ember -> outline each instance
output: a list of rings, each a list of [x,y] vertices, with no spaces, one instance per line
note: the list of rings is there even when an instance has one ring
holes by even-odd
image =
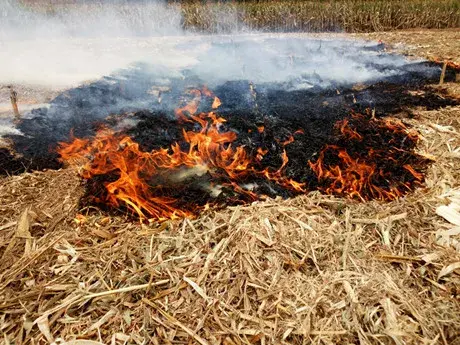
[[[409,131],[402,123],[389,120],[378,120],[357,114],[336,123],[334,141],[323,148],[316,161],[293,162],[302,166],[295,175],[286,173],[286,167],[291,164],[285,147],[297,141],[306,146],[311,138],[305,135],[309,128],[300,128],[293,132],[284,140],[276,139],[267,146],[261,139],[258,147],[236,144],[237,137],[243,133],[252,133],[251,130],[239,132],[225,129],[226,120],[217,113],[221,100],[205,87],[188,91],[192,97],[175,111],[177,119],[174,123],[181,128],[183,138],[167,147],[146,151],[126,133],[104,128],[99,129],[93,139],[75,139],[70,143],[60,143],[59,152],[61,160],[79,168],[80,176],[93,182],[93,200],[116,207],[125,207],[136,213],[141,219],[161,220],[192,215],[210,205],[243,203],[278,194],[277,190],[282,189],[289,195],[305,193],[316,187],[327,193],[365,200],[373,199],[392,200],[403,195],[423,182],[423,171],[426,161],[414,152],[418,137],[416,133]],[[275,129],[258,124],[253,134],[262,137]],[[317,177],[319,182],[311,180],[311,174],[300,175],[309,167]],[[211,105],[210,111],[198,113],[201,103]],[[274,169],[273,152],[281,163]],[[270,188],[260,189],[261,181]]]
[[[315,162],[308,163],[317,176],[319,183],[318,188],[326,193],[355,198],[363,201],[371,199],[388,200],[393,200],[403,195],[421,184],[424,178],[421,171],[428,161],[414,152],[418,139],[417,133],[408,130],[403,123],[392,120],[371,119],[359,114],[355,114],[350,118],[337,122],[336,127],[337,136],[333,143],[326,145]]]

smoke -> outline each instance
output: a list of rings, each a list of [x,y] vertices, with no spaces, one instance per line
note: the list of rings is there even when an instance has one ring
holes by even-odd
[[[88,80],[93,80],[140,60],[147,60],[177,66],[181,66],[187,63],[187,59],[173,51],[175,38],[165,39],[165,37],[183,35],[180,12],[178,7],[167,6],[161,1],[76,1],[71,4],[49,6],[44,0],[42,6],[35,1],[30,1],[31,5],[26,5],[18,0],[2,0],[0,6],[0,83],[15,83],[49,85],[56,87],[72,87]]]
[[[198,35],[183,31],[180,6],[153,0],[133,1],[124,0],[102,1],[74,0],[71,4],[37,5],[37,1],[29,1],[32,5],[23,5],[29,0],[0,0],[0,84],[38,85],[68,90],[56,98],[48,106],[23,113],[25,118],[42,117],[51,122],[58,120],[62,122],[55,131],[64,138],[76,124],[89,126],[92,121],[105,119],[109,114],[119,114],[143,109],[169,111],[177,106],[181,91],[206,83],[212,90],[232,81],[243,81],[245,88],[238,91],[246,96],[233,99],[240,107],[253,104],[254,100],[249,92],[248,84],[254,83],[263,94],[263,83],[272,83],[269,87],[290,90],[351,87],[355,83],[375,82],[394,77],[416,76],[421,79],[432,78],[440,69],[408,60],[401,56],[387,54],[379,44],[353,40],[314,39],[305,35],[247,33],[243,25],[234,25],[237,16],[231,16],[222,21],[222,30],[239,29],[231,35]],[[16,131],[10,119],[2,119],[0,135]],[[20,109],[25,109],[19,93]],[[0,99],[3,104],[9,99]],[[213,13],[219,19],[219,13]]]
[[[137,0],[133,1],[123,0],[102,0],[88,1],[80,0],[51,2],[55,5],[50,5],[51,1],[2,0],[0,7],[0,13],[2,20],[0,31],[1,37],[22,40],[58,38],[69,38],[84,37],[88,38],[111,37],[126,37],[181,34],[181,19],[179,7],[167,6],[162,0]]]
[[[374,44],[348,40],[336,41],[286,37],[260,34],[201,36],[190,34],[182,29],[180,5],[168,5],[161,1],[150,0],[77,1],[64,5],[34,5],[23,5],[24,0],[2,0],[0,7],[0,84],[14,83],[47,85],[55,87],[69,88],[110,75],[122,68],[128,68],[140,62],[163,66],[173,71],[190,70],[212,86],[224,81],[245,79],[255,82],[291,82],[293,88],[308,88],[317,85],[325,86],[338,83],[352,83],[369,81],[397,74],[399,67],[409,64],[404,58],[382,54],[373,50]],[[234,27],[245,31],[241,25],[229,25],[238,19],[222,16],[222,31]]]
[[[323,40],[285,35],[272,36],[259,34],[243,36],[223,37],[211,43],[202,43],[200,50],[201,54],[196,59],[200,62],[191,68],[193,72],[208,82],[214,84],[236,79],[249,80],[255,83],[290,83],[292,89],[301,88],[326,87],[370,81],[381,79],[401,73],[400,68],[407,67],[410,63],[402,56],[384,54],[382,45],[350,40]]]

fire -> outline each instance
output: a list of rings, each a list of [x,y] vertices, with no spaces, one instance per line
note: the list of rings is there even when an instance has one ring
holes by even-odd
[[[337,141],[336,145],[327,145],[322,149],[316,162],[308,162],[311,168],[317,176],[319,184],[319,189],[327,193],[355,198],[362,201],[371,199],[392,200],[402,196],[423,180],[423,174],[407,162],[423,163],[424,159],[413,152],[418,139],[416,133],[409,131],[400,121],[390,120],[369,119],[362,115],[355,114],[349,119],[345,119],[336,123]],[[367,151],[367,156],[361,153]]]
[[[200,195],[207,194],[217,196],[224,190],[233,193],[229,198],[237,202],[246,202],[260,199],[264,195],[256,191],[258,181],[265,181],[288,191],[292,194],[306,193],[314,187],[315,182],[290,177],[286,171],[290,161],[287,153],[288,145],[297,140],[309,140],[302,127],[284,139],[276,140],[281,164],[277,169],[263,164],[266,158],[274,156],[268,147],[259,147],[254,152],[243,145],[237,145],[237,132],[224,130],[226,119],[218,115],[217,111],[222,102],[208,88],[188,90],[185,101],[175,110],[178,123],[182,125],[182,140],[167,147],[145,152],[132,138],[121,132],[116,132],[108,128],[101,128],[92,139],[74,137],[70,143],[60,143],[58,151],[62,161],[76,167],[82,177],[95,183],[102,181],[104,191],[97,201],[118,208],[126,208],[138,215],[140,219],[160,220],[191,216],[214,205],[211,197],[203,198],[202,203],[195,200],[191,202],[184,199],[190,189],[189,182],[202,178]],[[315,162],[305,162],[317,176],[319,189],[325,192],[364,200],[373,199],[391,200],[402,195],[424,179],[417,166],[410,165],[414,157],[411,151],[417,139],[416,134],[408,132],[403,124],[393,121],[367,119],[359,114],[336,123],[337,139],[335,143],[325,146]],[[255,133],[265,136],[266,127],[259,125]],[[210,109],[206,112],[199,112],[207,104]],[[401,179],[400,183],[394,181],[392,174]]]
[[[214,96],[214,100],[212,105],[212,109],[217,109],[221,104],[221,103],[220,99],[216,96],[215,98]]]
[[[155,176],[157,179],[167,181],[171,171],[176,171],[181,168],[191,168],[202,167],[212,175],[222,175],[231,179],[243,174],[248,168],[250,160],[242,146],[234,148],[229,144],[236,139],[236,134],[232,132],[219,132],[219,125],[226,120],[216,116],[213,112],[189,116],[186,121],[194,120],[201,125],[201,130],[197,132],[183,130],[184,141],[188,144],[188,151],[182,150],[177,142],[168,149],[162,149],[144,153],[130,137],[122,136],[108,129],[102,129],[98,131],[94,140],[76,139],[70,143],[61,143],[59,151],[62,160],[80,166],[82,177],[88,179],[98,175],[114,174],[118,177],[116,181],[104,184],[108,193],[105,202],[117,207],[123,203],[133,210],[143,219],[148,218],[163,219],[187,216],[192,214],[174,206],[176,200],[162,195],[167,186],[163,185],[153,185],[148,182],[150,177]],[[185,116],[183,112],[179,112],[181,120]],[[196,104],[196,97],[191,103]],[[193,110],[195,106],[186,108]]]
[[[186,104],[181,107],[180,107],[175,110],[176,116],[180,119],[178,120],[187,121],[192,121],[188,118],[187,114],[194,114],[197,112],[199,104],[201,99],[202,91],[201,91],[197,89],[193,89],[188,92],[189,94],[193,96],[193,98],[185,103]],[[207,93],[205,89],[203,93]]]
[[[258,172],[251,166],[252,160],[243,146],[232,147],[232,143],[237,137],[235,132],[221,132],[220,127],[226,120],[211,112],[196,114],[202,95],[209,97],[213,96],[208,89],[189,91],[193,97],[190,102],[176,110],[179,121],[193,121],[202,128],[198,131],[183,131],[184,142],[188,144],[188,149],[184,150],[179,143],[172,144],[170,148],[145,152],[140,149],[139,145],[130,138],[105,128],[99,130],[93,140],[76,138],[70,143],[60,143],[59,153],[62,161],[79,167],[81,176],[86,179],[104,175],[115,175],[117,179],[104,185],[107,192],[104,202],[116,207],[124,205],[136,212],[141,219],[153,218],[159,220],[192,215],[194,210],[189,211],[177,206],[177,199],[165,196],[172,187],[167,184],[172,182],[171,174],[182,169],[190,169],[194,172],[200,170],[219,180],[224,180],[223,186],[231,186],[237,192],[255,199],[254,194],[245,190],[233,181],[240,179],[249,174],[265,174],[268,178],[283,182],[280,172],[283,167],[273,174],[268,171]],[[217,108],[221,101],[215,96],[211,108]],[[162,184],[151,183],[152,178]],[[264,154],[262,149],[260,155]]]

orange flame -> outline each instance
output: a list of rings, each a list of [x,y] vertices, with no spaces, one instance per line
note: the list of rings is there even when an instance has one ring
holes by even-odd
[[[194,168],[199,167],[211,175],[222,177],[232,181],[228,184],[237,191],[255,197],[252,193],[242,189],[234,180],[240,179],[250,173],[264,175],[270,179],[297,189],[301,185],[281,177],[281,171],[288,161],[286,153],[283,154],[283,166],[276,172],[271,174],[268,170],[260,172],[250,166],[251,160],[243,146],[234,147],[230,144],[236,139],[236,132],[222,132],[218,129],[225,120],[212,112],[196,114],[202,95],[213,96],[208,89],[201,90],[192,90],[188,92],[195,97],[176,111],[179,119],[185,121],[194,121],[202,127],[199,131],[183,131],[183,137],[188,146],[188,150],[183,150],[177,142],[169,148],[145,152],[140,149],[138,144],[129,137],[123,136],[108,129],[100,129],[93,140],[83,139],[75,139],[70,143],[61,143],[58,151],[62,161],[79,167],[81,176],[88,179],[98,175],[111,174],[117,176],[117,180],[105,184],[107,195],[105,202],[117,207],[123,204],[137,213],[141,219],[152,218],[163,219],[187,216],[192,214],[175,206],[176,199],[164,197],[161,190],[165,188],[163,184],[154,185],[145,178],[155,176],[158,180],[167,181],[171,172],[183,168]],[[220,106],[220,100],[214,96],[213,108]],[[260,149],[258,153],[260,160],[267,151]]]
[[[236,139],[236,134],[232,132],[219,133],[217,126],[225,120],[221,118],[217,118],[214,113],[204,113],[193,117],[202,127],[199,132],[183,131],[184,140],[189,144],[188,151],[183,151],[177,143],[172,145],[170,149],[161,149],[150,152],[143,152],[135,142],[129,137],[122,137],[110,130],[106,129],[98,131],[94,140],[76,139],[71,143],[61,143],[59,151],[62,160],[71,163],[80,165],[82,170],[81,175],[85,178],[111,173],[116,174],[119,179],[105,185],[108,192],[108,203],[118,207],[122,201],[136,212],[143,220],[149,216],[159,219],[173,218],[177,216],[185,216],[190,214],[173,206],[175,200],[161,196],[157,197],[151,197],[159,192],[163,186],[153,186],[147,183],[144,176],[161,176],[183,167],[204,167],[210,174],[224,174],[230,178],[235,178],[245,172],[248,168],[250,161],[243,146],[233,148],[228,144]]]
[[[337,122],[336,127],[337,127],[341,130],[340,131],[344,136],[350,138],[348,139],[352,139],[360,141],[362,140],[362,136],[353,129],[349,127],[349,121],[348,119],[344,119],[344,120]]]
[[[267,156],[269,150],[259,147],[252,157],[244,146],[236,146],[237,133],[230,131],[221,131],[226,120],[212,112],[197,112],[204,97],[212,101],[211,109],[217,109],[222,103],[208,88],[188,90],[189,99],[175,110],[179,122],[193,122],[199,130],[182,130],[183,142],[173,144],[168,148],[161,148],[148,152],[144,151],[129,137],[105,128],[99,129],[93,139],[72,138],[71,143],[60,143],[58,151],[62,161],[78,168],[81,176],[87,180],[100,175],[107,175],[111,177],[104,185],[106,192],[102,201],[115,207],[124,206],[134,212],[143,220],[150,218],[161,220],[193,215],[199,209],[208,209],[210,205],[188,207],[184,209],[168,191],[175,190],[178,176],[199,176],[207,173],[213,181],[220,181],[220,186],[210,185],[209,189],[231,188],[239,195],[244,195],[251,201],[262,197],[238,182],[251,175],[264,178],[296,193],[304,193],[308,191],[307,184],[289,178],[285,172],[289,159],[286,149],[283,149],[281,166],[277,169],[257,169]],[[328,181],[327,186],[319,188],[326,193],[344,195],[363,200],[370,197],[385,200],[395,199],[411,188],[413,184],[407,182],[403,184],[404,190],[399,186],[382,187],[375,183],[376,178],[387,179],[389,174],[371,159],[383,154],[379,147],[369,147],[366,153],[370,160],[355,155],[338,145],[327,145],[320,153],[316,162],[307,162],[320,181]],[[365,143],[368,138],[355,127],[351,126],[349,118],[338,122],[335,127],[339,134],[349,142]],[[404,131],[409,140],[417,140],[416,133],[407,132],[402,123],[386,120],[369,120],[370,126],[379,127],[396,134]],[[419,182],[423,180],[423,174],[407,162],[399,165]],[[405,151],[393,145],[386,160],[398,163],[397,154]],[[283,142],[278,142],[282,148],[293,142],[295,135],[304,134],[304,129],[299,129]],[[327,163],[326,155],[335,157],[336,164]],[[258,132],[263,133],[266,127],[258,126]],[[360,119],[359,115],[355,115],[352,119]]]
[[[373,183],[372,178],[377,171],[375,164],[362,161],[358,158],[354,159],[348,154],[346,150],[336,146],[328,145],[321,152],[319,158],[315,164],[310,162],[310,166],[317,175],[318,179],[328,179],[332,182],[324,191],[329,194],[347,195],[352,198],[358,198],[363,201],[366,199],[363,196],[365,190],[369,191],[374,198],[383,200],[387,199],[392,200],[401,195],[398,191],[392,191],[388,192],[378,187]],[[323,167],[324,156],[326,152],[334,149],[340,161],[341,164],[327,168]]]
[[[327,182],[326,186],[319,188],[328,194],[344,195],[364,201],[371,198],[382,200],[393,200],[405,194],[413,185],[423,180],[423,174],[417,171],[409,164],[398,164],[401,157],[408,152],[396,146],[395,137],[391,137],[387,143],[391,146],[386,149],[382,147],[367,147],[367,155],[360,156],[355,153],[353,157],[344,147],[333,145],[326,145],[320,153],[316,162],[309,162],[310,167],[316,175],[319,182]],[[402,138],[411,142],[416,142],[418,138],[416,133],[408,131],[401,121],[385,119],[386,120],[366,119],[361,115],[355,114],[351,117],[359,121],[365,120],[369,124],[369,128],[374,129],[376,133],[366,134],[370,137],[364,138],[362,134],[358,133],[358,125],[352,128],[348,119],[337,122],[335,127],[347,142],[363,142],[373,140],[372,136],[378,136],[380,132],[389,132],[393,134],[402,134]],[[388,184],[384,187],[379,186],[378,180],[388,182],[391,178],[392,172],[384,169],[378,162],[387,161],[408,171],[415,180],[410,183],[400,183]],[[331,164],[325,163],[326,156],[335,157],[337,164]]]
[[[221,103],[220,99],[216,96],[214,99],[213,103],[212,104],[212,109],[217,109],[221,104]]]

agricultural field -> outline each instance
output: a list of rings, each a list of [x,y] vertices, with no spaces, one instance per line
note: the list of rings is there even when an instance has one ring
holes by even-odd
[[[238,31],[303,32],[372,32],[420,28],[434,29],[451,28],[458,28],[460,24],[460,3],[455,0],[411,0],[407,1],[389,0],[328,0],[306,1],[282,0],[264,0],[260,1],[167,1],[167,6],[173,8],[181,14],[182,18],[181,24],[183,29],[196,32],[217,33],[233,32]],[[56,1],[44,0],[35,1],[21,0],[24,5],[33,9],[51,14],[63,12],[78,8],[84,8],[89,11],[99,8],[103,2],[68,0],[60,0]],[[117,1],[116,5],[120,11],[127,13],[138,11],[125,3]]]
[[[251,30],[291,32],[335,32],[339,31],[352,32],[368,32],[396,30],[414,28],[454,28],[460,26],[460,4],[454,0],[447,0],[433,1],[427,0],[393,1],[340,0],[336,1],[295,1],[284,0],[280,1],[252,1],[208,3],[204,6],[200,3],[186,3],[181,6],[181,10],[184,17],[184,27],[207,32],[216,32],[245,28]]]
[[[5,0],[0,7],[0,124],[0,345],[102,345],[185,344],[218,345],[391,344],[460,345],[460,25],[460,2],[455,0],[175,1]]]

